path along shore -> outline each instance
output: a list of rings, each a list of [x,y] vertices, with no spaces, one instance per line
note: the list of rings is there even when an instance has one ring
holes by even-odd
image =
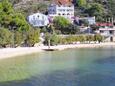
[[[44,49],[48,49],[48,46],[39,46],[37,47],[24,47],[12,48],[8,48],[0,49],[0,59],[11,58],[12,57],[25,55],[35,53],[42,52],[46,50]],[[64,45],[50,46],[50,49],[59,50],[63,50],[71,48],[93,48],[104,47],[111,46],[115,47],[115,43],[101,43],[99,44],[74,44]]]

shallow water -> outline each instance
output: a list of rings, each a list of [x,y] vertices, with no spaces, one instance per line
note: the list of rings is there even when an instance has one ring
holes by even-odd
[[[0,86],[115,86],[115,48],[113,48],[109,47],[111,48],[107,48],[87,49],[71,49],[63,51],[45,52],[42,53],[29,55],[21,57],[13,58],[8,59],[0,60]]]

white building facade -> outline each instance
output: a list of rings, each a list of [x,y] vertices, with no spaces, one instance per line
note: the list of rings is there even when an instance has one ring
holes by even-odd
[[[46,26],[50,23],[49,22],[48,16],[45,15],[40,13],[35,13],[35,14],[28,16],[28,21],[32,26],[37,27],[41,27]]]
[[[48,15],[50,18],[54,18],[56,16],[61,16],[67,18],[69,20],[71,21],[69,22],[73,22],[74,18],[74,5],[61,5],[51,4],[48,8]]]
[[[97,32],[101,34],[101,35],[105,37],[105,41],[108,42],[115,42],[115,27],[109,27],[105,26],[107,27],[102,28],[104,27],[99,28],[99,32]]]

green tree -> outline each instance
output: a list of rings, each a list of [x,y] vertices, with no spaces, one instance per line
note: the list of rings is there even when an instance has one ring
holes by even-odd
[[[89,7],[85,10],[86,14],[87,12],[89,16],[95,16],[97,21],[105,21],[103,19],[104,13],[104,9],[103,5],[102,5],[98,3],[91,3]]]
[[[8,2],[10,1],[7,0],[2,0],[0,3],[0,9],[1,7],[0,12],[3,12],[9,14],[14,12],[12,4]]]
[[[46,33],[45,36],[45,40],[44,44],[48,45],[49,43],[49,39],[50,41],[50,45],[57,45],[59,42],[59,38],[57,34],[53,33],[54,34],[48,33]]]
[[[99,34],[95,34],[94,36],[94,40],[99,42],[99,43],[103,41],[103,37]]]
[[[68,27],[68,26],[70,23],[71,22],[67,19],[63,17],[59,16],[57,16],[56,18],[55,16],[53,23],[54,23],[54,27],[58,29],[62,29],[66,27]]]
[[[13,33],[14,37],[14,41],[15,47],[20,46],[24,40],[22,33],[23,32],[16,31]]]
[[[72,24],[69,24],[68,27],[63,30],[65,32],[68,34],[75,34],[80,32],[80,28],[76,25]]]
[[[111,14],[109,13],[113,14],[111,15],[115,17],[115,0],[108,0],[108,6],[109,10],[108,8],[109,14]]]
[[[17,29],[15,30],[24,31],[28,31],[30,28],[30,26],[27,22],[24,16],[20,13],[15,13],[14,15],[13,13],[12,19],[10,23],[11,29],[14,27]]]
[[[79,7],[83,7],[86,6],[87,2],[86,0],[77,0],[77,3]]]
[[[86,37],[82,35],[78,36],[79,41],[78,39],[78,41],[82,42],[86,41]]]
[[[39,32],[41,32],[37,29],[32,29],[27,32],[27,34],[28,32],[26,42],[27,42],[28,46],[34,46],[34,44],[39,42],[40,41],[39,36]]]
[[[52,45],[57,45],[59,42],[59,37],[54,33],[54,35],[53,33],[50,40],[51,44]]]
[[[0,31],[0,46],[5,47],[8,45],[11,45],[12,43],[12,35],[11,31],[7,30],[9,29],[1,28]]]
[[[25,31],[23,30],[27,31],[30,27],[25,18],[21,13],[15,13],[15,12],[11,4],[11,3],[8,2],[8,0],[2,0],[0,3],[0,26],[11,29],[14,29],[15,26],[15,30],[16,29],[20,30]]]
[[[45,39],[44,43],[45,45],[49,45],[49,41],[50,41],[52,36],[51,33],[47,32],[46,34],[45,32]]]
[[[86,38],[86,42],[87,40],[90,44],[91,41],[94,41],[94,36],[91,35],[87,35]]]

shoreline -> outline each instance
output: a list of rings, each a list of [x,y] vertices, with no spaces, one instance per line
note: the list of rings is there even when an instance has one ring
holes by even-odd
[[[99,43],[95,44],[74,44],[60,45],[54,46],[50,46],[50,49],[59,50],[71,49],[76,48],[93,48],[106,47],[112,46],[113,47],[114,46],[115,48],[115,43]],[[48,50],[48,47],[47,48]],[[44,49],[45,49],[45,48],[44,47]]]
[[[43,52],[43,50],[36,47],[20,47],[18,48],[6,48],[0,49],[0,59],[12,58],[13,57],[26,55],[40,52]]]
[[[39,46],[37,47],[25,47],[11,48],[6,48],[0,49],[0,59],[12,58],[13,57],[26,55],[35,53],[44,52],[46,48],[47,50],[48,48],[48,46]],[[50,50],[51,49],[55,50],[53,51],[58,50],[73,49],[76,48],[94,48],[105,47],[114,46],[115,48],[115,43],[101,43],[99,44],[72,44],[64,45],[50,46]]]

